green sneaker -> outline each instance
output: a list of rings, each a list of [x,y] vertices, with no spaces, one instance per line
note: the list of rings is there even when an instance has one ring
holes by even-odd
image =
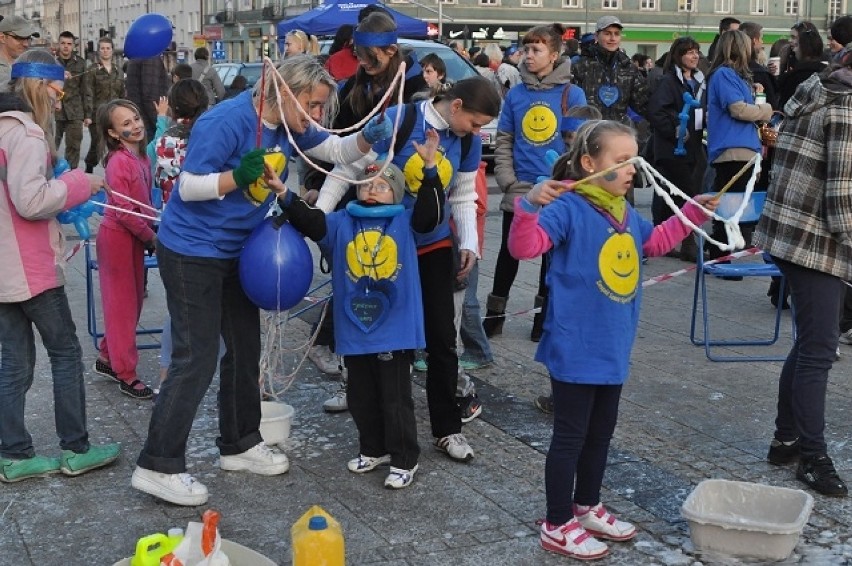
[[[84,453],[78,453],[68,450],[62,450],[60,469],[63,474],[70,476],[77,476],[87,472],[107,465],[116,460],[121,450],[120,445],[116,443],[99,446],[95,445],[91,445],[88,451]]]
[[[458,363],[461,368],[466,371],[472,371],[484,368],[490,365],[493,362],[487,361],[481,361],[471,360],[463,358],[459,358]]]
[[[60,472],[60,462],[58,458],[52,458],[44,456],[35,456],[31,458],[16,460],[0,458],[0,481],[10,483],[37,477],[43,477]]]
[[[426,372],[428,369],[428,365],[426,359],[416,359],[413,364],[413,369],[418,372]]]

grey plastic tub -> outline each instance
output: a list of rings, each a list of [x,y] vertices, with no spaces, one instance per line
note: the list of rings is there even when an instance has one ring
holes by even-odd
[[[689,522],[691,538],[696,549],[706,551],[715,551],[732,555],[771,560],[784,560],[791,554],[808,519],[813,506],[813,497],[804,491],[746,482],[711,479],[700,482],[687,498],[681,509],[682,516]]]

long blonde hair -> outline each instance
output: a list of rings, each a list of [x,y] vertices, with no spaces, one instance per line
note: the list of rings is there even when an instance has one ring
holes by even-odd
[[[310,91],[321,84],[329,87],[330,95],[326,103],[321,124],[327,127],[331,124],[338,110],[337,83],[316,57],[308,55],[296,55],[282,59],[276,69],[295,96],[305,91]],[[265,83],[265,104],[277,103],[276,84],[272,77],[273,70],[265,69],[266,76]],[[260,96],[262,80],[258,80],[253,87],[253,98]],[[295,104],[288,98],[283,96],[283,104]]]
[[[20,97],[31,110],[33,120],[44,132],[52,160],[56,161],[57,153],[55,142],[55,114],[54,103],[47,91],[46,84],[52,82],[47,79],[23,77],[12,80],[11,87],[12,92]],[[15,62],[20,63],[37,63],[58,65],[57,61],[50,52],[42,49],[33,49],[24,52]]]
[[[747,82],[751,82],[752,75],[749,69],[749,63],[751,59],[752,45],[752,41],[750,37],[743,32],[738,30],[729,30],[721,34],[719,41],[715,50],[715,57],[710,72],[711,73],[721,66],[728,66]]]
[[[320,51],[317,37],[313,35],[309,35],[300,30],[294,30],[287,33],[286,37],[296,40],[299,42],[302,48],[302,53],[310,55],[319,55]]]

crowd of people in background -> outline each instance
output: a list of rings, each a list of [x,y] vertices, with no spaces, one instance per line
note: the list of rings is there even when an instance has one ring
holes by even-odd
[[[28,238],[0,237],[0,257],[17,267],[0,284],[0,481],[12,482],[57,472],[75,476],[116,460],[119,447],[88,444],[81,351],[55,260],[59,263],[57,214],[106,189],[110,206],[96,234],[105,331],[93,369],[135,400],[155,398],[150,426],[131,481],[133,488],[182,506],[207,502],[207,488],[187,472],[186,446],[195,413],[218,371],[221,469],[272,476],[288,472],[288,456],[267,446],[260,434],[260,315],[239,284],[240,249],[273,204],[330,259],[334,291],[308,355],[320,371],[340,377],[340,389],[323,406],[328,412],[352,411],[360,453],[346,464],[356,474],[391,465],[385,486],[399,490],[414,482],[419,455],[410,380],[412,364],[424,371],[434,449],[461,463],[476,457],[461,428],[483,411],[469,372],[493,363],[488,339],[500,339],[519,261],[542,256],[531,337],[551,378],[551,394],[537,398],[536,407],[554,415],[554,431],[545,471],[547,514],[539,535],[544,549],[585,560],[605,556],[606,543],[634,538],[637,528],[606,511],[600,490],[638,319],[641,288],[595,278],[611,238],[625,235],[638,273],[642,257],[666,255],[691,263],[724,255],[716,246],[699,249],[682,217],[701,225],[708,217],[695,203],[676,197],[677,214],[655,193],[649,219],[641,218],[631,204],[634,187],[643,186],[632,162],[640,155],[705,209],[715,209],[715,191],[767,191],[766,209],[754,233],[744,228],[745,241],[766,250],[788,281],[775,280],[767,292],[773,305],[794,306],[796,340],[779,377],[778,412],[766,459],[776,466],[797,462],[796,478],[823,496],[847,495],[824,442],[826,383],[840,343],[852,344],[852,299],[844,281],[852,280],[852,146],[852,15],[835,19],[825,40],[812,22],[796,22],[787,37],[766,48],[761,24],[727,17],[706,53],[693,37],[678,37],[658,59],[622,49],[623,22],[613,14],[598,19],[593,32],[566,41],[561,24],[535,26],[509,46],[448,44],[477,70],[475,76],[453,82],[445,59],[436,53],[421,57],[399,44],[395,21],[382,7],[368,6],[355,25],[340,26],[328,54],[321,54],[317,38],[300,30],[286,34],[281,61],[252,87],[239,75],[226,88],[205,47],[194,50],[194,63],[169,66],[162,56],[118,62],[113,39],[102,36],[90,61],[75,53],[75,35],[62,31],[55,53],[27,46],[39,32],[17,15],[0,20],[0,145],[8,174],[2,178],[1,232],[20,231]],[[24,401],[32,380],[32,363],[19,358],[34,348],[33,326],[38,329],[53,364],[61,458],[36,455],[24,424]],[[142,259],[146,252],[157,257],[170,315],[159,384],[138,375],[135,330],[147,291]],[[487,201],[480,129],[497,120],[494,172],[503,195],[501,240],[490,244],[497,263],[481,320],[477,292]],[[378,274],[376,258],[393,244],[400,271]],[[382,299],[381,315],[369,319],[358,306],[370,291]],[[153,187],[164,203],[159,223],[144,218],[154,202]],[[318,129],[316,124],[354,131],[343,138]],[[267,147],[285,156],[279,167],[266,160]],[[711,235],[725,241],[725,225],[715,220]],[[769,143],[758,126],[776,128],[777,141]],[[89,152],[81,154],[84,127],[92,136]],[[391,125],[399,115],[401,126],[391,147]],[[583,334],[595,318],[595,345]],[[614,345],[608,356],[599,356],[599,341]],[[295,193],[283,183],[289,174],[298,177]],[[761,176],[751,179],[757,158],[762,158]],[[389,107],[375,114],[389,90]],[[298,148],[319,166],[297,157]],[[403,62],[406,76],[393,82]],[[271,79],[282,75],[288,90]]]

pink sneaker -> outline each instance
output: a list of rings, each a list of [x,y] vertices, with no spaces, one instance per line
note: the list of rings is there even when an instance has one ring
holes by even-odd
[[[551,525],[545,520],[540,526],[540,545],[546,550],[581,560],[594,560],[607,555],[608,551],[607,545],[599,541],[586,531],[575,517],[563,525]]]
[[[618,542],[630,540],[636,536],[637,532],[635,526],[627,522],[619,520],[613,515],[607,511],[603,505],[600,503],[593,507],[580,506],[575,504],[573,508],[575,517],[579,522],[589,533],[595,537]]]

